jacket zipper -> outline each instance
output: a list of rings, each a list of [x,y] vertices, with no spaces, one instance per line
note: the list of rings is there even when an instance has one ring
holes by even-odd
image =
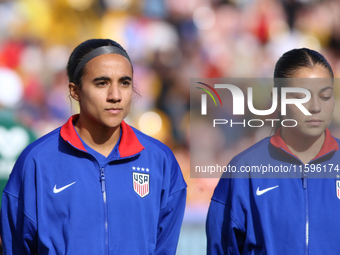
[[[109,254],[108,235],[108,212],[106,195],[105,176],[105,169],[102,167],[100,167],[100,176],[101,188],[103,195],[104,206],[105,228],[105,254]],[[136,154],[128,156],[115,159],[114,161],[124,160],[125,159],[129,159],[135,157],[140,154],[140,152],[136,153]],[[93,157],[95,161],[99,164],[95,157],[87,152],[78,148],[73,145],[68,141],[69,144],[74,148],[78,150],[86,153],[92,157]]]
[[[105,238],[105,254],[109,254],[108,249],[108,212],[106,196],[105,178],[105,170],[104,168],[100,168],[100,175],[101,189],[103,194],[104,210],[104,218]]]
[[[308,196],[307,181],[307,177],[304,173],[303,180],[303,187],[305,195],[305,209],[306,217],[305,234],[305,255],[307,255],[309,254],[308,250],[309,246],[309,207]]]
[[[105,239],[105,254],[108,255],[109,253],[109,246],[108,241],[109,237],[108,228],[108,215],[107,200],[106,195],[105,176],[105,170],[104,168],[100,166],[100,174],[101,190],[103,194],[104,208],[104,213]],[[124,160],[125,159],[129,159],[135,157],[140,154],[140,152],[136,153],[136,154],[124,157],[118,158],[117,157],[114,161]],[[94,156],[83,150],[76,147],[68,141],[67,141],[72,147],[78,150],[86,153],[92,157],[93,157],[95,161],[99,164],[99,163]]]

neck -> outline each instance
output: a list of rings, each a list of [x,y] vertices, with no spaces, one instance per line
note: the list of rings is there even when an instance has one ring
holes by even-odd
[[[74,125],[77,132],[84,142],[90,147],[103,155],[107,157],[111,152],[116,144],[119,138],[120,134],[120,126],[112,128],[97,124],[82,118],[81,113],[77,121]]]
[[[318,136],[313,137],[309,137],[301,135],[297,135],[293,129],[289,128],[282,128],[281,132],[281,136],[284,141],[291,152],[295,155],[305,164],[309,163],[319,152],[321,149],[325,140],[325,132]]]

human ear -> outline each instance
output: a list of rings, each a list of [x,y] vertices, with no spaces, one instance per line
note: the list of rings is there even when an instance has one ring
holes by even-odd
[[[74,100],[79,101],[80,101],[79,94],[78,95],[78,90],[77,86],[73,83],[71,83],[73,82],[69,83],[69,91],[70,95]]]

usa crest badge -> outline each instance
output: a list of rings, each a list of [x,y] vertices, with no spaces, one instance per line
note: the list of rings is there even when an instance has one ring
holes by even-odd
[[[337,180],[336,183],[336,191],[338,199],[340,199],[340,180]]]
[[[133,183],[134,191],[142,198],[149,194],[150,190],[150,178],[149,174],[139,173],[133,172]]]

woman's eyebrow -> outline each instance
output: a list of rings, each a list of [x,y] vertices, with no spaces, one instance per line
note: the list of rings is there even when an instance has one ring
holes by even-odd
[[[93,79],[93,82],[102,81],[111,81],[111,78],[106,76],[100,76],[102,77],[97,77]],[[132,81],[132,78],[129,76],[124,76],[119,79],[120,81],[127,80]]]
[[[132,81],[132,78],[129,76],[124,76],[119,79],[120,80],[127,80]]]
[[[100,76],[102,77],[97,77],[93,79],[93,82],[105,80],[106,81],[111,81],[111,78],[110,78],[106,76]]]
[[[329,86],[330,87],[326,87],[320,90],[320,92],[322,92],[329,89],[333,90],[333,87]]]

